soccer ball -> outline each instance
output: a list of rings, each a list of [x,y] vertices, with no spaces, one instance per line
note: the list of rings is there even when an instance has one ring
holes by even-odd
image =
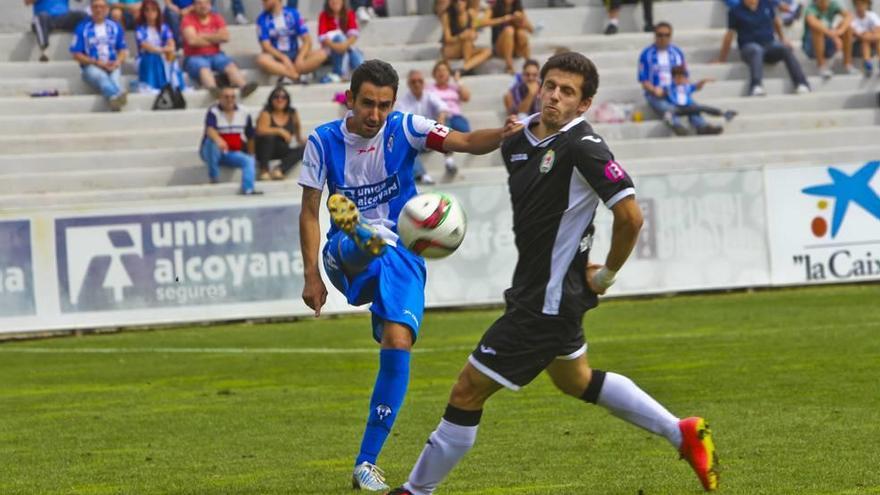
[[[404,206],[399,216],[397,225],[400,239],[404,246],[415,253],[427,258],[443,258],[450,255],[462,244],[467,228],[467,221],[465,213],[458,200],[447,194],[433,192],[420,194],[410,199]]]

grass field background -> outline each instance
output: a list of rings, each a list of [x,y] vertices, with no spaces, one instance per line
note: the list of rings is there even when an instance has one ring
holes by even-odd
[[[342,318],[259,325],[238,324],[0,344],[0,494],[275,494],[351,494],[349,482],[378,362],[366,315]],[[679,415],[702,415],[710,419],[722,461],[722,494],[880,494],[880,287],[874,285],[604,302],[584,320],[593,366],[626,374]],[[502,391],[488,403],[475,448],[437,493],[452,494],[700,494],[696,478],[666,442],[608,415],[604,410],[560,395],[543,375],[520,393]],[[409,395],[380,461],[392,484],[402,483],[444,408],[450,386],[472,347],[501,310],[428,313],[414,357]]]

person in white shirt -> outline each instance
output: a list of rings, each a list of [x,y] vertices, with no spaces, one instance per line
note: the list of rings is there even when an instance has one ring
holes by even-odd
[[[853,49],[854,56],[862,56],[864,64],[864,69],[866,77],[870,77],[873,72],[872,56],[880,56],[880,16],[871,10],[871,0],[854,0],[855,14],[851,23],[851,26],[856,40]],[[880,70],[880,60],[878,60],[878,70]]]
[[[448,109],[445,103],[435,93],[424,90],[425,82],[423,74],[417,70],[411,70],[408,75],[407,82],[409,91],[396,102],[396,110],[426,117],[444,125],[447,119]],[[425,170],[419,155],[415,159],[413,172],[417,182],[424,184],[433,184],[434,180]]]

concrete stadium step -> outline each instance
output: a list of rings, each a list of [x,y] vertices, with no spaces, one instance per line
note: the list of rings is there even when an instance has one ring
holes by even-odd
[[[767,132],[844,128],[880,125],[880,109],[865,109],[863,110],[849,110],[791,113],[777,115],[739,116],[732,121],[724,124],[724,135]],[[616,143],[627,140],[637,140],[672,136],[671,130],[659,120],[639,123],[607,124],[597,124],[593,126],[601,136],[609,142]],[[723,119],[718,118],[713,120],[722,123]]]
[[[359,43],[360,47],[381,46],[403,46],[411,44],[434,43],[440,39],[441,29],[437,18],[432,15],[377,18],[362,29]],[[591,34],[598,36],[604,27],[606,16],[604,6],[595,6],[566,9],[534,9],[527,12],[533,23],[546,26],[542,32],[555,37]],[[724,28],[726,21],[726,7],[713,0],[692,0],[685,2],[663,2],[655,5],[655,18],[668,20],[674,24],[712,28]],[[0,56],[9,61],[37,60],[39,53],[33,35],[27,32],[0,36]],[[254,25],[240,26],[230,25],[230,42],[224,46],[229,53],[256,52],[257,46]],[[48,55],[53,60],[69,60],[70,34],[58,33],[52,37]],[[621,31],[631,33],[641,32],[642,28],[640,9],[628,7],[621,12]],[[479,44],[487,46],[491,37],[489,31],[484,29],[480,35]],[[311,32],[316,33],[315,19],[311,19],[307,24]],[[642,39],[650,39],[643,34]]]

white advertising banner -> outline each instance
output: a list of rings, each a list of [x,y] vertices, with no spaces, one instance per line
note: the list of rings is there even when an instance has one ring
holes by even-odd
[[[880,161],[872,161],[865,164],[775,169],[765,170],[771,254],[772,282],[779,285],[850,282],[880,280],[880,173]]]

